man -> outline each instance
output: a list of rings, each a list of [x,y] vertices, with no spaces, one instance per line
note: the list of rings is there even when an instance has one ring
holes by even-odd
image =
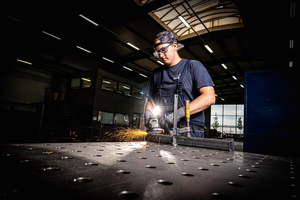
[[[148,99],[145,106],[145,123],[148,128],[149,124],[149,121],[153,116],[155,106],[159,106],[162,112],[159,116],[160,125],[167,130],[173,125],[174,116],[178,122],[177,125],[180,129],[186,127],[185,115],[183,106],[185,100],[190,100],[190,115],[191,113],[190,125],[191,129],[190,136],[204,138],[204,110],[215,103],[215,99],[214,84],[210,76],[204,66],[199,61],[193,60],[182,59],[179,55],[177,51],[185,46],[178,42],[174,33],[170,31],[164,31],[157,34],[153,44],[154,51],[154,55],[158,57],[165,65],[154,70],[150,77],[146,91],[146,98]],[[174,106],[174,94],[177,93],[179,105],[176,117],[173,112]],[[186,132],[179,135],[185,136]]]

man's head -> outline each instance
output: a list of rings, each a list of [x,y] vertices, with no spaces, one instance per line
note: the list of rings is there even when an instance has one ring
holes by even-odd
[[[159,33],[158,33],[155,39],[154,40],[153,47],[155,51],[154,50],[154,55],[159,58],[162,62],[168,66],[172,66],[178,63],[180,59],[180,58],[177,52],[177,50],[178,50],[184,47],[185,46],[179,43],[178,42],[175,35],[172,31],[164,31]]]

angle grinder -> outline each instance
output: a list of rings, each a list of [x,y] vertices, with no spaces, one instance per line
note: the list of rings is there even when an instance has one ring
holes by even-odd
[[[148,133],[156,133],[160,134],[164,133],[164,129],[160,127],[159,120],[156,118],[151,118],[149,121],[149,129]]]

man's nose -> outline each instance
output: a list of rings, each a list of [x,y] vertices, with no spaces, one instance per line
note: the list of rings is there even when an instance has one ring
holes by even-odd
[[[162,58],[166,55],[164,53],[160,52],[158,53],[159,57],[160,58]]]

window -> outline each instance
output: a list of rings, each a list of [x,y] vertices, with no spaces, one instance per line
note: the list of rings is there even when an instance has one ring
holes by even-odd
[[[118,88],[118,92],[122,94],[127,96],[131,96],[131,86],[121,83],[119,83]]]
[[[128,126],[129,124],[129,116],[126,114],[122,114],[116,113],[115,118],[115,124],[118,125],[124,125]]]
[[[138,88],[132,87],[132,97],[134,97],[138,99],[142,99],[143,97],[143,90]]]
[[[215,129],[219,131],[222,131],[223,121],[222,117],[223,115],[223,105],[215,105],[211,106],[211,129]]]
[[[101,89],[103,89],[109,91],[115,92],[126,96],[133,97],[138,99],[142,99],[143,97],[143,90],[132,86],[127,84],[122,83],[105,77],[103,77],[102,82]]]
[[[225,134],[243,134],[244,113],[244,105],[240,104],[233,104],[229,105],[226,104],[222,105],[212,105],[211,108],[211,129],[215,129]]]
[[[82,88],[90,88],[92,85],[92,77],[90,76],[86,77],[81,78],[82,84]]]
[[[200,34],[207,33],[206,29],[199,21],[199,16],[205,23],[206,28],[211,29],[210,31],[231,29],[231,28],[243,26],[242,20],[240,15],[239,15],[237,6],[235,5],[234,1],[226,1],[226,3],[223,1],[193,1],[193,3],[186,1],[176,1],[176,8],[172,6],[166,6],[158,7],[152,10],[148,14],[159,23],[164,27],[168,27],[169,30],[174,30],[177,36],[180,40],[189,38],[194,37],[194,31]],[[150,2],[152,1],[146,0],[137,0],[139,6]],[[192,6],[195,14],[191,14],[188,3]],[[294,11],[292,16],[296,15],[295,14],[295,9],[293,10],[291,5],[291,10]],[[178,12],[180,12],[181,20],[178,15]],[[228,9],[225,13],[223,9]],[[193,31],[189,28],[189,27],[193,27]]]
[[[71,81],[71,88],[74,89],[79,89],[80,87],[80,78],[73,78]]]
[[[138,113],[133,113],[132,126],[138,128],[139,128],[140,118],[140,114]]]
[[[92,76],[86,76],[88,77],[76,78],[72,78],[71,83],[71,88],[74,89],[86,88],[90,88],[92,85]]]
[[[114,113],[99,111],[98,114],[98,122],[103,123],[101,124],[106,124],[123,125],[128,126],[129,124],[129,115],[127,114]]]
[[[107,78],[103,78],[102,80],[102,84],[101,89],[107,90],[109,91],[116,92],[117,90],[117,82],[113,80]]]
[[[231,134],[235,134],[236,132],[235,127],[236,129],[236,116],[234,115],[223,115],[223,132],[229,133]]]
[[[114,124],[114,113],[105,112],[99,111],[98,117],[99,117],[98,121],[101,123],[106,124]]]
[[[243,117],[244,113],[244,105],[237,105],[237,115],[242,115]]]

